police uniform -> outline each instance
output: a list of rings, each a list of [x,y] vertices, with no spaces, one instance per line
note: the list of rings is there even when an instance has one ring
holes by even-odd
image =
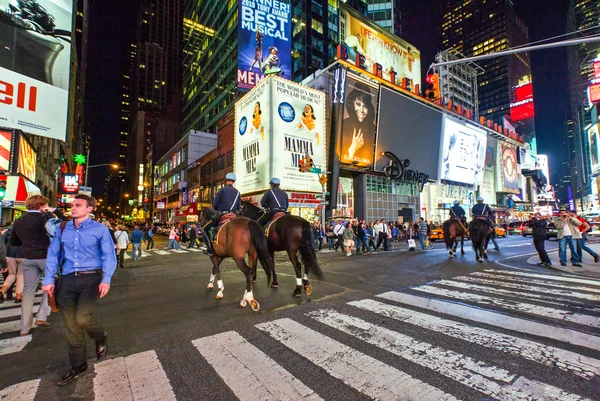
[[[257,221],[264,226],[273,219],[274,215],[279,212],[287,213],[288,207],[289,207],[288,196],[286,192],[280,189],[278,185],[274,185],[272,189],[268,190],[263,196],[261,200],[261,206],[266,209],[266,213],[263,214]]]
[[[450,209],[450,214],[451,218],[459,218],[463,225],[466,225],[466,213],[464,209],[458,204],[454,204]]]
[[[214,254],[214,252],[209,235],[210,229],[216,227],[220,221],[220,217],[225,214],[231,212],[235,213],[240,209],[241,203],[241,197],[240,193],[232,184],[228,184],[219,190],[213,202],[213,209],[218,212],[214,217],[203,226],[202,232],[206,245],[208,254]],[[235,176],[227,174],[226,179],[230,181],[235,181]]]

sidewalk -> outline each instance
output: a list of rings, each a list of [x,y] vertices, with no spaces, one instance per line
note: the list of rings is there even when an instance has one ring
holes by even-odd
[[[595,278],[600,278],[600,263],[595,263],[593,257],[583,250],[583,256],[582,267],[576,267],[571,265],[570,258],[571,253],[569,249],[567,249],[567,266],[561,266],[559,259],[558,250],[554,251],[549,251],[548,254],[553,264],[552,268],[558,270],[568,273],[582,275]],[[589,241],[585,244],[599,255],[600,253],[600,243],[593,243]],[[527,260],[528,264],[537,265],[540,261],[539,257],[536,255],[531,257]]]

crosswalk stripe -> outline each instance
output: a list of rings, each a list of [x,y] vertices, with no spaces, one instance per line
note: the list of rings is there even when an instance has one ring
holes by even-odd
[[[544,293],[560,297],[564,297],[577,298],[599,302],[600,302],[600,295],[589,294],[565,289],[557,289],[532,285],[515,283],[513,282],[508,283],[503,281],[486,279],[468,276],[453,277],[454,280],[480,284],[494,285],[499,287]]]
[[[186,250],[194,252],[201,252],[201,250],[196,248],[187,248]]]
[[[409,294],[390,291],[382,294],[377,295],[377,297],[432,311],[450,315],[489,325],[532,335],[544,337],[595,350],[600,349],[600,337],[587,334],[577,331],[515,317],[502,313],[471,306],[463,305],[443,300],[438,300],[416,295]]]
[[[241,401],[262,400],[298,400],[317,401],[322,400],[319,396],[256,347],[249,343],[237,332],[231,331],[211,336],[193,340],[193,344],[224,381]]]
[[[456,352],[433,346],[429,343],[418,341],[411,337],[332,310],[320,310],[307,314],[312,318],[331,327],[351,335],[421,366],[425,367],[475,390],[492,397],[504,400],[518,400],[540,398],[549,401],[583,400],[582,397],[565,392],[559,388],[522,377],[518,377],[505,369],[482,362]],[[530,389],[537,389],[535,394],[530,393]]]
[[[13,302],[15,301],[6,301],[2,304],[0,304],[0,310],[3,309],[12,308],[10,307],[20,308],[21,304],[17,304]],[[34,299],[34,303],[40,303],[42,298],[40,297],[35,297]]]
[[[160,250],[156,249],[158,250],[153,250],[156,254],[161,255],[167,255],[170,253],[164,250]]]
[[[40,379],[37,379],[25,382],[10,386],[0,390],[0,400],[13,401],[33,401],[40,383]]]
[[[95,376],[93,380],[93,388],[96,401],[143,401],[150,400],[175,401],[176,399],[169,380],[164,371],[155,351],[152,350],[101,362],[95,365]]]
[[[471,302],[485,306],[494,306],[508,309],[508,310],[521,312],[526,314],[546,317],[596,328],[600,326],[600,318],[592,316],[572,312],[568,310],[552,308],[523,302],[505,300],[497,297],[490,297],[471,293],[463,291],[450,290],[429,285],[424,285],[412,289],[421,292],[456,299],[465,302]]]
[[[19,352],[33,339],[31,335],[20,337],[16,337],[3,340],[0,340],[0,355],[2,355]]]
[[[600,294],[600,289],[593,287],[583,287],[579,285],[555,282],[551,282],[530,278],[510,276],[480,272],[476,272],[469,275],[487,279],[500,280],[507,283],[540,285],[546,287],[564,290],[570,290],[583,291]]]
[[[0,334],[2,334],[10,332],[19,331],[20,329],[20,321],[18,320],[16,321],[12,321],[8,322],[0,323]]]
[[[590,379],[600,375],[600,360],[588,357],[569,351],[502,333],[477,327],[404,308],[399,306],[386,304],[375,300],[366,299],[364,300],[350,302],[349,305],[379,314],[379,315],[423,328],[485,347],[493,349],[568,372],[586,379]]]
[[[188,251],[187,250],[177,249],[172,249],[173,252],[180,253],[188,253]]]
[[[13,309],[8,309],[0,310],[0,319],[5,318],[17,316],[21,316],[21,308],[11,308]],[[39,308],[39,305],[35,305],[33,308],[33,312],[36,314]]]
[[[351,348],[294,321],[286,318],[260,324],[255,326],[275,339],[321,368],[325,369],[332,376],[343,381],[347,385],[370,397],[380,400],[417,400],[424,401],[457,400],[454,396],[450,395],[399,370]]]
[[[125,260],[131,259],[131,255],[130,257],[128,253],[125,253],[123,259],[124,257],[124,261]]]
[[[578,311],[591,311],[596,312],[600,311],[600,308],[583,307],[575,302],[558,298],[552,294],[548,296],[524,291],[514,291],[505,289],[497,288],[451,280],[438,280],[431,284],[440,285],[466,290],[472,290],[500,296],[506,296],[529,300],[566,307],[578,306]]]
[[[586,279],[576,277],[559,275],[553,275],[539,274],[520,272],[502,271],[502,275],[503,274],[514,276],[527,277],[547,280],[556,281],[561,281],[575,283],[590,285],[600,286],[600,280]],[[488,269],[483,272],[490,273],[498,273],[498,270],[492,270]]]

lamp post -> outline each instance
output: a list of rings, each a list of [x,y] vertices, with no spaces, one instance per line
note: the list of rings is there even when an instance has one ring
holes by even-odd
[[[88,177],[88,172],[89,168],[99,167],[104,166],[110,166],[113,168],[118,169],[119,167],[119,165],[118,164],[110,163],[106,163],[104,164],[100,164],[89,166],[91,165],[86,165],[86,171],[85,175],[84,186],[87,187]]]

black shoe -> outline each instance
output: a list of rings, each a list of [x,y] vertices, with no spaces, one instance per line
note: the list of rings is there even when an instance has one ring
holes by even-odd
[[[104,336],[103,340],[100,342],[96,342],[96,349],[97,361],[100,361],[105,358],[107,351],[107,333],[105,333]]]
[[[80,374],[86,371],[88,367],[87,363],[84,363],[84,364],[72,369],[59,379],[58,383],[57,381],[58,386],[63,386],[71,382],[77,378],[79,374]]]
[[[581,267],[583,266],[579,263],[573,263],[572,265],[575,267]]]
[[[544,263],[542,264],[546,267],[552,267],[552,263]]]
[[[594,257],[594,262],[597,263],[600,261],[600,256],[596,255]]]
[[[567,266],[567,264],[563,262],[560,262],[561,266]]]
[[[1,291],[0,293],[0,304],[3,304],[4,302],[4,295]]]

